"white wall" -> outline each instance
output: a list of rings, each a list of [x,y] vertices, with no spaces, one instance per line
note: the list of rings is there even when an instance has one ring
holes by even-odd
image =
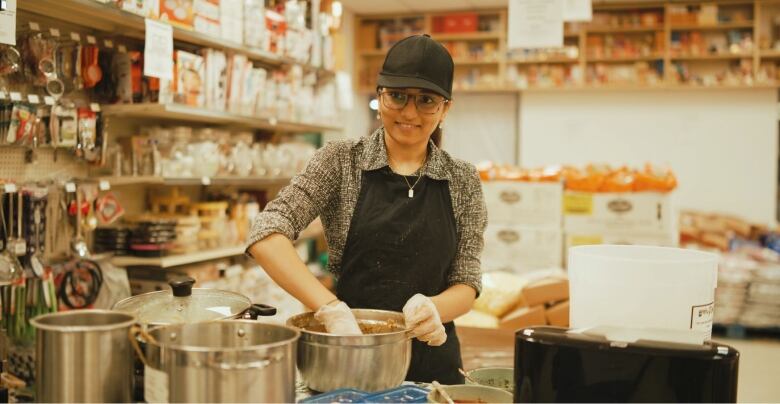
[[[681,91],[577,92],[555,93],[535,92],[523,93],[519,110],[521,118],[519,150],[521,164],[528,167],[561,163],[581,165],[593,162],[639,165],[649,162],[669,164],[677,174],[680,185],[674,197],[678,207],[732,213],[759,222],[774,223],[777,195],[778,141],[777,90],[724,90],[719,91]],[[474,116],[478,116],[483,112],[475,109]]]
[[[517,140],[515,134],[517,130],[517,121],[518,99],[517,95],[511,94],[492,95],[488,94],[472,94],[467,95],[455,93],[454,101],[445,121],[444,128],[443,146],[450,154],[474,163],[487,160],[502,163],[516,163]]]

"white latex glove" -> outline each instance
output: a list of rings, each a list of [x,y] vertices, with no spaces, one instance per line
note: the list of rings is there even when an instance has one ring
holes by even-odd
[[[346,303],[340,301],[333,305],[323,305],[314,315],[315,319],[324,324],[328,333],[340,335],[363,335],[354,315]]]
[[[447,339],[447,335],[444,327],[441,321],[437,308],[430,298],[421,294],[417,294],[408,300],[403,309],[403,313],[405,318],[406,327],[412,330],[411,335],[421,341],[425,342],[430,346],[439,346],[445,343]]]

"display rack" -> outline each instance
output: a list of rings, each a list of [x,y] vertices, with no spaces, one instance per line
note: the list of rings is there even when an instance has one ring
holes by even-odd
[[[587,89],[677,89],[696,88],[719,89],[755,89],[778,88],[780,78],[775,72],[780,70],[780,48],[766,44],[772,41],[778,42],[773,16],[780,15],[780,2],[773,0],[752,0],[676,1],[593,1],[594,15],[609,16],[586,23],[565,23],[565,46],[576,47],[576,55],[562,56],[560,52],[530,52],[523,55],[507,52],[506,9],[498,9],[450,13],[454,18],[463,13],[475,15],[479,19],[497,15],[500,23],[487,32],[480,27],[474,32],[438,33],[433,21],[442,13],[414,13],[398,15],[358,15],[355,22],[359,35],[364,37],[400,21],[421,21],[419,32],[426,32],[439,41],[461,41],[472,47],[482,43],[498,51],[495,57],[456,58],[454,93],[467,93],[545,90],[563,91]],[[754,44],[748,50],[709,53],[709,49],[693,53],[673,50],[671,44],[682,35],[709,36],[747,34]],[[361,93],[373,94],[379,65],[390,43],[382,47],[373,46],[370,39],[363,38],[356,41],[356,87]],[[604,40],[607,36],[610,42],[652,37],[655,43],[653,52],[634,55],[611,54],[593,55],[590,40]],[[639,68],[657,72],[658,80],[651,80],[652,84],[636,81],[613,83],[595,83],[596,69],[624,69]],[[558,74],[567,74],[566,83],[518,83],[510,81],[509,69],[514,69],[521,75],[529,69],[549,69],[556,66]],[[713,70],[743,70],[748,68],[751,78],[739,76],[739,85],[727,80],[713,84],[710,80],[700,79],[704,84],[687,82],[696,78],[678,78],[678,70],[684,69],[693,75],[712,74]],[[716,19],[684,19],[700,12],[701,7],[718,6]],[[496,77],[491,84],[458,85],[479,74]],[[659,18],[655,23],[630,16],[655,12]],[[403,36],[417,31],[398,28]],[[679,16],[679,7],[687,7],[687,15]],[[579,82],[570,82],[578,77]]]

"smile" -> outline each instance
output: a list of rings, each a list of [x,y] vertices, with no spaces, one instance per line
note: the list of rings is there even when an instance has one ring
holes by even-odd
[[[408,130],[421,127],[421,125],[417,125],[409,123],[406,123],[396,122],[396,126],[397,126],[402,129]]]

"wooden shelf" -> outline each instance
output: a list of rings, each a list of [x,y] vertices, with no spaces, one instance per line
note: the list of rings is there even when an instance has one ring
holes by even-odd
[[[338,131],[343,129],[339,126],[327,124],[307,123],[287,121],[270,118],[252,117],[175,104],[143,103],[145,104],[123,104],[107,105],[102,107],[103,115],[110,117],[119,117],[153,119],[197,123],[243,127],[255,129],[262,129],[286,132],[307,132]]]
[[[549,58],[519,59],[512,59],[507,61],[508,64],[532,64],[569,63],[578,63],[580,59],[576,58],[564,58],[557,57],[553,58]]]
[[[656,55],[645,56],[629,57],[590,57],[586,58],[586,62],[591,63],[625,63],[647,61],[652,61],[663,60],[663,55],[656,54]]]
[[[761,58],[770,59],[780,59],[780,51],[774,50],[761,50],[760,52],[760,56]]]
[[[455,67],[462,66],[488,65],[497,65],[501,62],[497,59],[483,60],[464,58],[458,58],[453,60]]]
[[[671,31],[707,30],[714,31],[721,30],[744,29],[751,29],[754,27],[754,23],[751,21],[747,21],[745,22],[723,23],[718,24],[704,25],[699,24],[681,25],[675,25],[671,26]]]
[[[671,56],[671,61],[698,61],[721,60],[733,60],[744,59],[753,57],[753,53],[747,53],[743,54],[715,54],[693,55],[679,55]]]
[[[23,11],[41,15],[50,18],[60,18],[70,23],[90,28],[99,31],[131,38],[143,39],[145,34],[145,19],[138,15],[121,10],[111,4],[102,4],[93,0],[23,0],[17,2],[18,11]],[[194,31],[173,26],[173,40],[183,43],[245,54],[250,60],[269,66],[278,66],[290,64],[300,64],[310,71],[316,71],[323,75],[333,75],[333,72],[260,50],[247,47],[240,43],[229,41]]]
[[[468,32],[466,33],[435,33],[431,34],[432,38],[438,41],[469,41],[492,40],[497,40],[503,38],[504,34],[500,32]]]
[[[602,27],[594,26],[583,28],[588,33],[644,33],[662,31],[665,29],[662,26],[658,27],[645,27],[641,26],[635,27],[608,27],[606,26]]]
[[[264,177],[252,176],[246,177],[228,176],[224,176],[197,178],[180,178],[149,176],[130,176],[112,177],[92,177],[88,179],[91,181],[100,182],[105,181],[112,187],[116,187],[136,185],[159,185],[182,186],[208,186],[239,185],[259,187],[266,187],[283,186],[289,183],[292,178],[286,177]]]
[[[246,246],[242,246],[226,247],[217,249],[186,254],[180,254],[161,257],[150,258],[129,256],[114,256],[111,261],[113,265],[121,267],[138,266],[147,266],[163,268],[167,268],[184,265],[225,258],[239,256],[244,253]]]
[[[374,57],[385,56],[387,52],[387,50],[379,49],[369,49],[365,50],[359,50],[358,52],[359,56],[368,57]]]

